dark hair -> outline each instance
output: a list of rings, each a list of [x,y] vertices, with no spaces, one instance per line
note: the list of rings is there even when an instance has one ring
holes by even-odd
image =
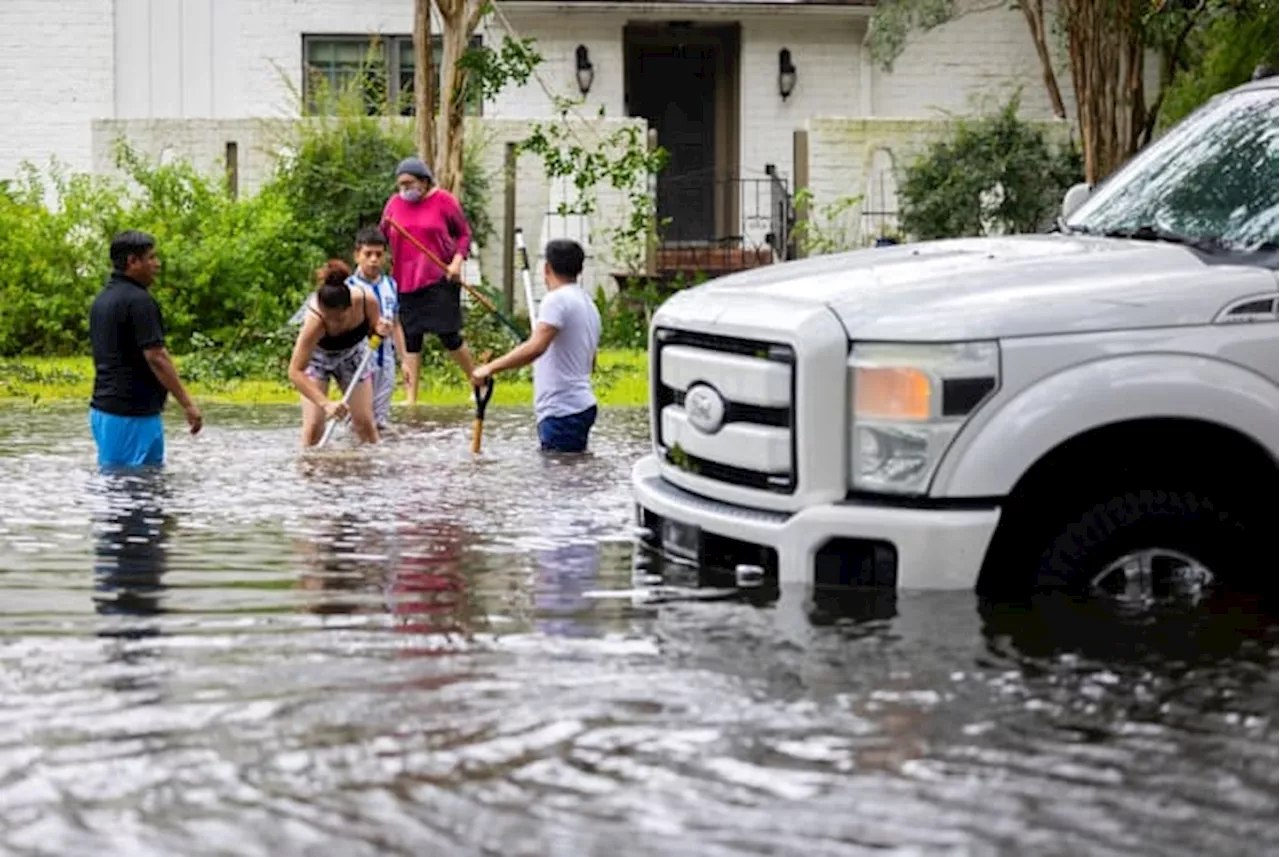
[[[385,248],[389,245],[386,235],[377,227],[367,227],[360,230],[357,234],[355,240],[355,245],[357,249],[364,246],[379,246]]]
[[[544,256],[551,269],[557,276],[569,278],[576,278],[582,273],[585,257],[584,250],[577,242],[570,239],[556,239],[547,243],[544,252]]]
[[[331,259],[316,272],[318,284],[317,291],[318,300],[321,305],[330,309],[344,309],[351,306],[351,299],[350,288],[347,284],[347,280],[351,273],[350,267],[340,259]]]
[[[115,235],[110,245],[110,256],[114,269],[118,272],[124,272],[128,266],[129,257],[142,257],[150,250],[154,248],[156,243],[154,237],[147,233],[135,230],[126,230]]]

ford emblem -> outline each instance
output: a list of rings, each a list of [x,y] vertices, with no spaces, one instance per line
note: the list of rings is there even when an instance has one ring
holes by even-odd
[[[713,434],[721,428],[724,422],[726,407],[724,399],[714,388],[706,384],[698,383],[689,388],[685,397],[685,408],[688,420],[693,427],[706,434]]]

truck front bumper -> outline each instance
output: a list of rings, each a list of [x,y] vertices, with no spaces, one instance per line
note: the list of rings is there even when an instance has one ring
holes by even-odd
[[[672,521],[682,537],[713,548],[717,556],[769,557],[775,564],[779,584],[812,584],[818,570],[849,562],[850,553],[864,552],[863,568],[874,562],[876,585],[888,583],[900,589],[973,589],[1000,516],[999,508],[917,508],[850,501],[812,506],[792,514],[756,510],[718,502],[688,492],[661,479],[658,459],[650,453],[633,466],[632,485],[643,523],[654,522],[660,527]],[[664,533],[654,532],[652,538],[660,545]]]

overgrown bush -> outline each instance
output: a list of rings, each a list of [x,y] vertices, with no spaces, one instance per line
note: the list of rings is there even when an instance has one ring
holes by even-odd
[[[602,321],[600,344],[603,348],[646,349],[648,344],[648,333],[653,314],[663,302],[677,292],[707,282],[707,274],[699,272],[691,277],[681,273],[666,281],[638,276],[627,277],[621,288],[611,296],[601,288],[595,292],[594,301]]]
[[[1051,223],[1066,189],[1083,178],[1083,161],[1077,149],[1052,145],[1042,130],[1018,118],[1018,100],[1016,96],[994,115],[956,120],[951,137],[935,142],[904,171],[900,187],[900,220],[903,231],[920,240],[979,235],[993,231],[1011,233],[1039,231]]]
[[[232,341],[240,331],[268,331],[280,327],[309,287],[308,273],[323,257],[322,251],[307,240],[281,196],[269,192],[245,200],[233,200],[219,181],[206,177],[184,162],[159,167],[145,161],[124,144],[118,145],[116,158],[128,182],[85,175],[68,175],[55,166],[47,183],[29,164],[0,197],[0,263],[7,274],[0,290],[6,311],[0,315],[0,354],[64,355],[88,351],[88,308],[110,271],[109,244],[114,233],[129,227],[154,234],[162,266],[152,290],[163,310],[170,347],[179,352],[189,348],[197,331],[217,341]]]
[[[114,234],[129,227],[154,234],[162,267],[152,291],[163,310],[171,350],[192,353],[191,367],[205,380],[223,380],[280,368],[287,361],[292,332],[280,332],[312,286],[312,272],[328,255],[350,259],[352,239],[361,224],[376,223],[392,186],[390,173],[403,151],[401,126],[348,117],[303,129],[300,156],[287,161],[257,194],[233,199],[220,179],[205,175],[184,161],[158,166],[121,141],[115,154],[124,179],[68,173],[56,164],[45,175],[27,163],[17,180],[0,185],[0,262],[6,275],[0,286],[0,355],[66,355],[88,352],[88,308],[110,271],[109,243]],[[468,159],[473,176],[466,197],[481,211],[487,178],[475,157]],[[490,227],[486,215],[475,226],[478,241]],[[231,356],[214,358],[219,350]]]
[[[1188,37],[1188,63],[1176,73],[1167,90],[1161,106],[1159,129],[1163,131],[1188,115],[1215,95],[1248,81],[1259,64],[1276,67],[1280,58],[1280,44],[1275,36],[1280,25],[1280,6],[1272,2],[1212,5],[1208,9],[1210,20],[1207,25],[1195,29]]]
[[[0,192],[0,269],[5,272],[0,284],[0,354],[10,356],[20,354],[63,355],[85,351],[88,340],[87,308],[109,269],[108,237],[124,221],[125,211],[118,191],[106,181],[81,175],[70,176],[55,166],[46,180],[30,165],[24,165],[19,177]],[[53,195],[62,202],[55,211],[45,206],[46,195]]]
[[[220,182],[205,176],[185,161],[156,167],[122,147],[120,162],[142,191],[129,219],[130,226],[155,234],[163,266],[152,292],[165,310],[165,319],[176,351],[189,350],[197,333],[226,346],[247,338],[267,335],[281,327],[311,287],[311,274],[325,254],[302,227],[287,200],[273,187],[243,199],[232,199]]]

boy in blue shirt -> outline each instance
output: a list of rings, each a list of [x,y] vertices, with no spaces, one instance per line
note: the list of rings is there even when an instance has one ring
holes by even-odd
[[[388,242],[383,232],[377,228],[366,228],[357,233],[354,252],[356,268],[347,281],[348,285],[359,286],[372,293],[378,302],[382,319],[393,325],[394,342],[384,338],[373,358],[375,365],[373,406],[376,425],[380,432],[386,430],[389,420],[390,406],[396,383],[396,353],[404,353],[404,335],[398,314],[399,305],[396,282],[384,270]]]

